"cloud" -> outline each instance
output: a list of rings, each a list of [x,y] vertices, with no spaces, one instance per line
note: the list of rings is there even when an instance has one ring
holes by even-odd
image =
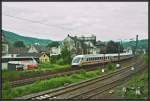
[[[68,33],[79,35],[87,33],[94,33],[97,37],[98,40],[114,40],[126,38],[135,37],[136,34],[139,34],[140,38],[147,38],[148,36],[148,3],[146,2],[91,2],[2,2],[2,28],[11,31],[17,32],[23,35],[27,36],[50,39],[58,40],[62,40],[66,37]]]

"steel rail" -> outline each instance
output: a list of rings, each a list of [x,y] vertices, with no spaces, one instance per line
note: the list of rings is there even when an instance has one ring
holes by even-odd
[[[86,99],[91,97],[97,94],[99,94],[111,88],[116,86],[117,86],[115,83],[115,86],[113,86],[114,84],[114,83],[118,82],[120,85],[120,81],[125,79],[133,73],[136,71],[131,71],[130,69],[128,70],[123,73],[125,75],[123,75],[119,78],[118,79],[116,78],[110,82],[106,82],[106,83],[101,85],[97,85],[97,86],[91,89],[89,89],[81,93],[78,93],[78,94],[71,96],[73,97],[70,96],[66,99],[82,99],[82,98]],[[93,92],[97,92],[99,93],[94,94],[96,93]],[[119,76],[121,74],[120,72]],[[106,90],[104,89],[105,87],[106,89]],[[139,65],[142,66],[144,65]],[[97,91],[101,91],[99,92]]]
[[[48,78],[56,77],[60,76],[69,75],[73,73],[76,73],[82,70],[90,71],[91,70],[95,70],[99,67],[85,68],[86,67],[82,68],[79,68],[79,70],[74,69],[76,70],[72,70],[65,72],[60,73],[60,72],[53,74],[46,75],[37,77],[30,78],[21,80],[14,81],[10,82],[11,86],[14,87],[15,87],[27,84],[33,83],[34,81],[47,79]],[[123,64],[128,62],[130,60],[124,60],[126,61],[122,61],[119,63]],[[132,62],[131,59],[130,61]]]

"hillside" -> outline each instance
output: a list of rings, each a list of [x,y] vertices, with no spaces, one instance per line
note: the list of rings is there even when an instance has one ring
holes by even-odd
[[[2,33],[9,44],[12,44],[16,41],[23,41],[25,45],[30,45],[35,43],[39,43],[39,44],[44,46],[49,45],[47,44],[52,42],[52,40],[42,39],[35,38],[22,36],[12,32],[2,30]]]
[[[141,39],[143,40],[139,40],[138,43],[137,49],[138,48],[148,49],[148,39]],[[131,45],[135,45],[135,41],[132,41],[128,42],[124,42],[123,45],[124,48],[130,47]]]

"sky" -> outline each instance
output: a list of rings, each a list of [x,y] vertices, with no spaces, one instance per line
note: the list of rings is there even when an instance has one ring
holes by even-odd
[[[63,40],[69,34],[73,36],[77,35],[78,36],[84,35],[85,36],[96,35],[96,39],[99,40],[103,41],[114,40],[125,40],[133,38],[135,39],[136,35],[138,34],[139,35],[139,39],[143,39],[148,38],[148,2],[2,2],[2,29],[13,32],[17,33],[20,35],[38,38],[56,40],[54,41]]]

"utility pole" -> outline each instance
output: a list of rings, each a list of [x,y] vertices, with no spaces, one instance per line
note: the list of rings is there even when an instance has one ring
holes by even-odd
[[[119,65],[120,57],[120,43],[119,41],[118,48],[118,63]]]
[[[138,35],[136,35],[136,41],[135,52],[137,52],[137,48],[138,42]]]

